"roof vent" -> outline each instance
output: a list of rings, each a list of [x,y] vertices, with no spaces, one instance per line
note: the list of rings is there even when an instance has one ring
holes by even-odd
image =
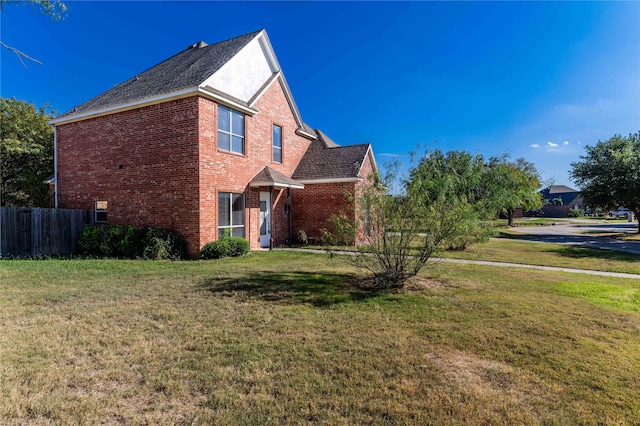
[[[199,48],[203,48],[208,46],[208,44],[207,43],[203,41],[200,41],[196,43],[188,47],[190,48],[187,49]]]

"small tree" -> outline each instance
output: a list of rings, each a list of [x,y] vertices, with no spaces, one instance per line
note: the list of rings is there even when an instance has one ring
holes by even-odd
[[[492,157],[488,163],[482,186],[486,198],[496,213],[503,213],[507,215],[508,226],[512,226],[515,208],[521,207],[525,210],[539,209],[542,205],[541,195],[538,191],[540,184],[540,176],[534,164],[521,158],[516,159],[513,163],[506,155],[496,157]]]
[[[585,147],[586,155],[580,157],[581,161],[572,163],[571,176],[580,188],[583,197],[587,203],[606,209],[614,209],[621,206],[626,207],[634,213],[639,223],[638,231],[640,234],[640,131],[625,137],[617,134],[605,141],[600,141],[594,146]]]
[[[428,154],[410,173],[410,179],[401,182],[401,188],[394,188],[398,180],[399,163],[388,164],[386,175],[382,178],[371,176],[368,183],[360,192],[357,225],[364,226],[365,230],[356,230],[347,226],[342,227],[349,235],[360,234],[363,244],[358,246],[353,256],[344,256],[347,261],[374,274],[374,288],[399,289],[403,287],[407,279],[417,274],[433,256],[460,237],[469,235],[470,227],[477,227],[474,238],[481,239],[482,225],[480,220],[485,214],[485,203],[476,197],[481,180],[483,167],[482,157],[475,157],[463,152],[454,152],[446,155],[437,150]]]

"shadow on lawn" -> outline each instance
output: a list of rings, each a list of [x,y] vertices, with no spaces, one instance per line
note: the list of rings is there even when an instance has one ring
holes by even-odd
[[[608,250],[595,248],[575,246],[559,246],[554,252],[562,256],[579,259],[582,258],[591,258],[607,260],[614,260],[624,262],[637,263],[640,259],[640,255],[637,254],[614,250]]]
[[[308,303],[314,306],[323,307],[344,303],[364,300],[378,296],[380,292],[359,288],[358,284],[364,279],[354,274],[320,273],[311,273],[303,271],[281,272],[255,272],[245,275],[229,277],[223,276],[205,278],[200,282],[199,287],[215,294],[234,297],[241,296],[272,302],[289,303]]]

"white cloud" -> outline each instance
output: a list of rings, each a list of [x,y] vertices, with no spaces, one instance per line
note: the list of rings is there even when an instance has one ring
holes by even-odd
[[[568,141],[564,141],[563,144],[563,146],[568,146],[569,144],[569,142]]]
[[[533,144],[532,144],[529,146],[535,149],[537,149],[541,147],[539,144],[535,143]]]
[[[547,145],[549,148],[553,148],[558,147],[558,144],[554,143],[550,141],[549,142],[548,140]]]

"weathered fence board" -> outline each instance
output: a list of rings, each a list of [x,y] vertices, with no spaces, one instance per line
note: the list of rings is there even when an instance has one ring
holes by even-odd
[[[0,207],[0,258],[39,256],[46,255],[62,255],[75,253],[77,246],[77,241],[82,232],[84,225],[90,223],[91,215],[91,210],[57,209],[14,207]]]

